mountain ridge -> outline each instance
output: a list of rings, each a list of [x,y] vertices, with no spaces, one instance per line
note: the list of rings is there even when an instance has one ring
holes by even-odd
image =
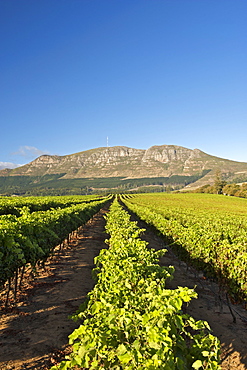
[[[247,176],[247,163],[234,161],[214,156],[206,153],[198,149],[190,149],[176,145],[155,145],[147,149],[137,149],[125,146],[101,147],[61,156],[57,155],[42,155],[29,163],[20,167],[13,169],[0,170],[0,178],[5,178],[16,177],[17,181],[19,176],[31,177],[36,178],[36,182],[40,181],[38,178],[50,177],[61,183],[61,180],[96,179],[105,178],[139,179],[144,178],[170,178],[173,176],[179,176],[188,177],[201,175],[200,184],[204,185],[203,178],[208,183],[212,183],[215,171],[220,170],[223,175],[226,179],[234,178],[234,176]],[[203,172],[207,173],[206,178]],[[192,185],[197,186],[196,182]]]

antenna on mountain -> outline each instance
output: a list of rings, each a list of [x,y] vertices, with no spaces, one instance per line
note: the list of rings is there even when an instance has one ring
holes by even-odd
[[[107,138],[107,148],[109,146],[108,143],[108,135]]]

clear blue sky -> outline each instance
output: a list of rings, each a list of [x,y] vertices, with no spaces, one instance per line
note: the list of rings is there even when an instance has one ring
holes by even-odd
[[[1,131],[0,162],[26,163],[43,153],[64,155],[99,147],[106,146],[108,137],[110,146],[121,145],[144,149],[154,145],[173,144],[193,149],[198,148],[210,154],[247,163],[247,0],[0,0],[0,115]]]

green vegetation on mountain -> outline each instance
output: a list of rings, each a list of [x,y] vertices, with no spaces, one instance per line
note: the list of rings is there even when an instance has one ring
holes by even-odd
[[[0,177],[0,185],[1,193],[7,195],[13,194],[24,195],[55,195],[78,194],[84,194],[106,192],[123,192],[135,189],[146,188],[146,192],[159,191],[168,191],[175,188],[178,189],[196,181],[205,174],[205,170],[200,174],[189,176],[182,176],[176,175],[169,177],[146,178],[126,179],[122,177],[96,178],[66,179],[60,179],[61,175],[47,175],[43,178],[27,176],[22,176]]]

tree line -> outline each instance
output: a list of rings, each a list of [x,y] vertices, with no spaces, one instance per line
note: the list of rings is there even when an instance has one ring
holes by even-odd
[[[247,183],[238,184],[234,183],[228,184],[223,178],[221,171],[217,171],[215,175],[214,184],[212,185],[208,184],[196,189],[192,192],[201,193],[222,194],[229,196],[235,196],[245,198],[247,198]]]

